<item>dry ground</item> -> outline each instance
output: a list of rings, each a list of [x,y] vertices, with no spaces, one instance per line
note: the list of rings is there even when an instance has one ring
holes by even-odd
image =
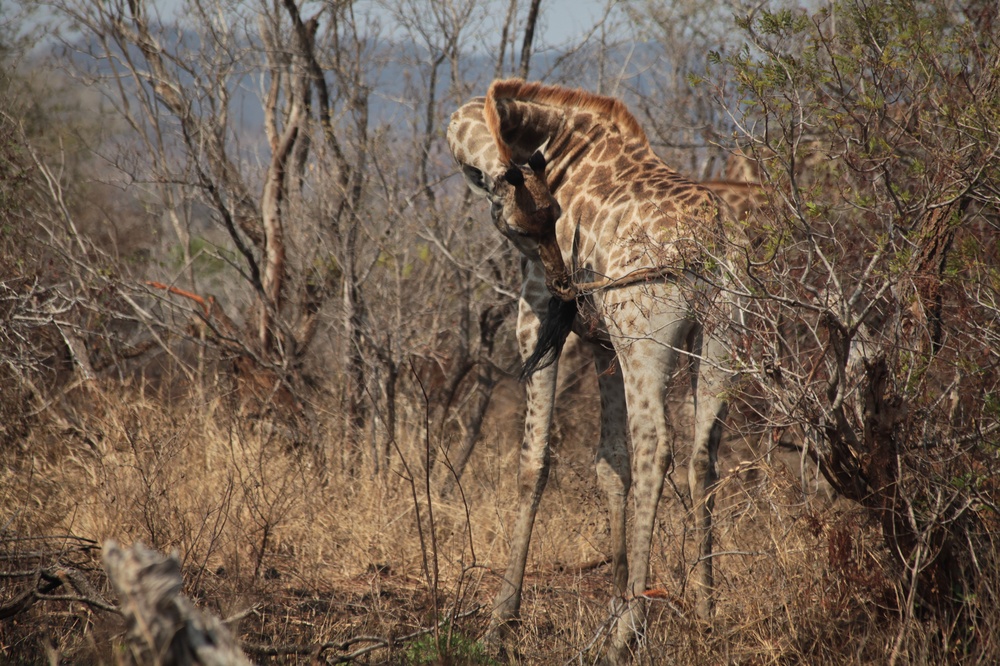
[[[576,397],[559,411],[553,471],[532,545],[520,633],[502,646],[480,644],[507,552],[506,532],[515,514],[520,397],[517,385],[501,386],[482,439],[458,492],[441,499],[436,492],[446,468],[440,462],[425,485],[425,445],[418,410],[411,414],[412,433],[395,448],[392,468],[373,475],[362,457],[349,455],[318,426],[314,449],[293,448],[265,424],[229,420],[224,401],[179,400],[169,407],[125,390],[81,388],[59,418],[39,424],[20,445],[2,452],[0,563],[0,603],[7,606],[32,585],[37,569],[81,571],[100,598],[113,599],[100,569],[98,545],[110,537],[126,545],[137,540],[182,558],[188,596],[230,622],[258,663],[322,663],[377,642],[355,638],[393,639],[429,627],[452,611],[460,616],[452,625],[461,636],[448,663],[591,663],[597,657],[609,609],[606,511],[590,462],[598,408],[587,373],[571,379],[567,393]],[[723,451],[717,506],[717,616],[711,627],[694,620],[690,579],[693,549],[686,526],[685,460],[678,458],[663,500],[652,571],[662,598],[652,602],[650,627],[636,663],[745,664],[810,663],[884,663],[898,641],[903,664],[924,661],[933,641],[900,630],[894,573],[876,530],[856,508],[815,491],[813,470],[799,468],[799,457],[749,446],[756,438],[733,433]],[[65,585],[0,624],[0,661],[11,663],[116,663],[122,661],[120,618],[86,602]],[[359,663],[428,663],[415,641],[372,649]]]

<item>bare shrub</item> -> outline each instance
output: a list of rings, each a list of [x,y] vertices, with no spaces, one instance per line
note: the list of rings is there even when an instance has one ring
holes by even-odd
[[[257,662],[408,663],[414,641],[484,640],[487,602],[499,589],[514,512],[523,401],[510,322],[518,265],[465,194],[441,140],[446,117],[492,78],[517,71],[627,97],[663,155],[697,177],[715,177],[731,150],[749,156],[763,188],[747,223],[755,238],[744,287],[757,316],[734,355],[745,371],[716,489],[717,613],[710,632],[694,618],[690,579],[697,559],[682,457],[670,472],[654,543],[650,626],[635,656],[636,663],[991,663],[1000,651],[997,557],[997,338],[996,29],[989,3],[839,3],[815,16],[760,9],[735,29],[716,3],[612,6],[587,37],[556,52],[541,37],[524,40],[530,3],[387,2],[381,32],[357,4],[191,2],[177,25],[148,3],[57,2],[68,19],[55,69],[32,60],[0,19],[0,660],[15,663],[114,663],[125,631],[99,563],[102,540],[141,541],[178,557],[187,597],[221,618]],[[551,476],[529,556],[521,634],[489,657],[512,663],[590,662],[610,627],[608,521],[592,470],[598,406],[589,359],[562,377]],[[561,20],[540,3],[537,28]],[[390,73],[404,70],[402,85],[384,87]],[[689,405],[675,404],[675,421],[690,418]],[[265,120],[241,125],[251,110]]]

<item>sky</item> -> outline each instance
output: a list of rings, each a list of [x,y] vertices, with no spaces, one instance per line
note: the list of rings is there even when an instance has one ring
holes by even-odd
[[[545,41],[552,44],[557,44],[579,36],[592,27],[602,15],[608,2],[604,0],[542,0],[540,7],[540,15],[545,24]]]
[[[542,0],[540,7],[539,30],[535,36],[535,44],[558,46],[582,36],[597,23],[608,7],[621,4],[621,0]],[[183,13],[185,0],[147,0],[148,4],[165,19]],[[496,15],[496,23],[502,21],[507,9],[507,0],[482,0]],[[35,12],[27,24],[32,26],[44,23],[51,18],[45,11]],[[12,5],[17,12],[22,6],[21,0],[0,0],[0,14],[5,6],[9,11]],[[518,14],[523,18],[527,11],[530,0],[518,0]],[[377,7],[378,2],[366,2],[362,0],[357,6],[371,8]],[[380,0],[384,3],[392,0]],[[1,23],[4,16],[0,15]]]
[[[539,25],[541,29],[536,35],[536,44],[542,42],[552,45],[558,45],[582,35],[602,16],[607,6],[617,4],[617,0],[541,0]],[[151,0],[152,4],[158,7],[162,15],[166,17],[176,14],[179,8],[183,7],[184,0]],[[507,0],[483,0],[488,4],[495,7],[501,21],[507,7]],[[527,10],[529,0],[519,0],[519,13],[523,16]],[[363,3],[372,8],[377,3]]]

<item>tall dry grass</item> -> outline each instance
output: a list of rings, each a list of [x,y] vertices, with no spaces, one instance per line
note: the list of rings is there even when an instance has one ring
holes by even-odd
[[[496,404],[459,490],[444,499],[437,493],[448,465],[442,442],[427,441],[415,404],[407,440],[395,442],[391,468],[375,475],[362,464],[346,466],[331,424],[317,423],[312,440],[294,447],[274,424],[233,418],[224,399],[163,401],[120,387],[91,385],[68,397],[59,420],[39,414],[22,446],[3,451],[0,509],[3,516],[1,598],[5,604],[31,585],[30,571],[53,565],[84,573],[98,597],[111,601],[95,545],[112,538],[125,545],[137,541],[180,556],[190,597],[229,622],[259,662],[309,663],[309,650],[326,643],[321,662],[352,651],[365,643],[342,644],[363,635],[387,638],[433,627],[450,612],[463,615],[451,628],[472,644],[483,639],[489,605],[503,567],[516,504],[520,406],[515,385]],[[711,627],[694,620],[691,583],[696,548],[689,530],[682,444],[661,508],[653,565],[658,597],[651,601],[649,628],[636,653],[637,664],[851,664],[888,663],[895,649],[897,663],[980,662],[995,654],[996,635],[965,636],[928,618],[902,619],[901,579],[875,526],[858,508],[803,487],[797,456],[749,446],[750,439],[733,436],[722,455],[717,505],[717,616]],[[532,544],[520,632],[490,654],[497,663],[591,663],[600,652],[609,618],[606,511],[590,465],[595,424],[592,389],[585,379],[559,413],[554,468]],[[122,626],[119,617],[61,589],[0,624],[0,658],[7,663],[119,663]],[[395,644],[359,657],[359,663],[414,663],[414,652]],[[427,450],[436,448],[438,463],[426,483]],[[997,617],[979,618],[978,626],[996,629]]]

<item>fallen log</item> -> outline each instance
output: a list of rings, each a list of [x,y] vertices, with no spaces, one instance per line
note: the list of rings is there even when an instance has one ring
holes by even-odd
[[[128,549],[122,549],[113,540],[104,544],[104,566],[120,602],[120,609],[126,621],[127,631],[126,638],[129,657],[133,664],[164,666],[252,666],[235,640],[219,619],[196,608],[193,603],[181,594],[182,580],[179,560],[174,556],[165,556],[138,543]]]

